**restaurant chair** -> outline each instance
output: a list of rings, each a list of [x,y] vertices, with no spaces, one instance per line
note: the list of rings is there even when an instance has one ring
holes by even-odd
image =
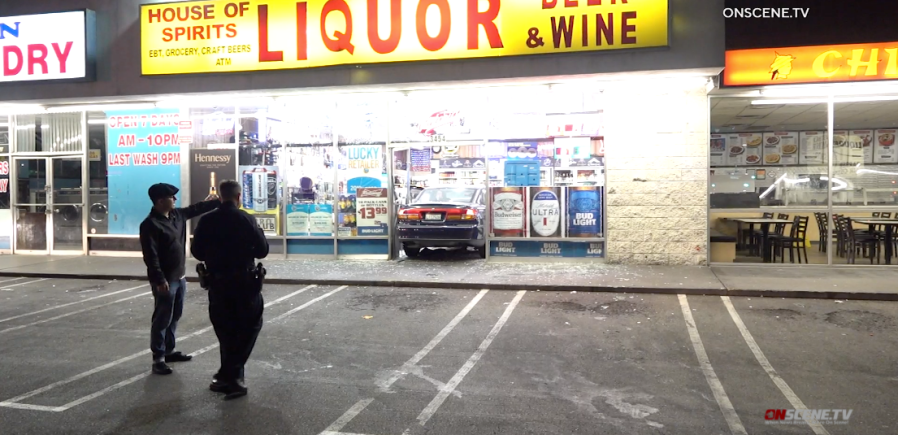
[[[777,246],[777,241],[785,236],[785,228],[787,224],[783,223],[777,223],[774,227],[773,231],[768,234],[768,238],[767,242],[768,248]],[[789,220],[789,214],[779,214],[776,219],[783,220]],[[776,250],[773,251],[775,262]]]
[[[819,242],[818,251],[821,252],[827,252],[829,239],[829,229],[827,223],[827,214],[824,212],[816,212],[814,213],[817,224],[818,232],[818,244]]]
[[[790,263],[794,263],[794,256],[796,249],[798,254],[798,263],[801,264],[801,253],[804,252],[805,264],[809,264],[808,256],[806,246],[806,240],[809,218],[806,216],[795,216],[791,230],[790,235],[774,239],[776,245],[775,249],[780,253],[781,263],[784,263],[785,256],[784,251],[788,247],[790,255]]]
[[[839,221],[843,231],[843,236],[845,240],[844,245],[849,264],[855,264],[857,254],[860,253],[863,258],[869,258],[872,266],[874,257],[880,264],[880,239],[875,236],[868,233],[858,233],[852,229],[850,218],[840,216]],[[869,253],[869,257],[865,254]]]

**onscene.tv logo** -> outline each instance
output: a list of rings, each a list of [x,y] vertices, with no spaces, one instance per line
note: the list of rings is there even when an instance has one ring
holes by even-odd
[[[814,422],[825,425],[843,425],[847,424],[853,412],[853,409],[768,409],[765,413],[765,424],[805,424],[809,422]]]

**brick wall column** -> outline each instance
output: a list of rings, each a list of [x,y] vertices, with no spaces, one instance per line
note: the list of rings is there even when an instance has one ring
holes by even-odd
[[[649,81],[619,83],[604,92],[606,170],[607,174],[607,259],[610,263],[670,265],[707,265],[708,236],[709,112],[707,91],[703,80],[654,79]]]

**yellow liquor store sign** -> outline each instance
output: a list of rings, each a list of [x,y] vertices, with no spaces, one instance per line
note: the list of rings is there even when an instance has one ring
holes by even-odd
[[[153,75],[293,69],[325,66],[431,60],[475,58],[668,46],[668,0],[307,0],[249,0],[245,1],[202,1],[142,5],[141,9],[142,73]]]

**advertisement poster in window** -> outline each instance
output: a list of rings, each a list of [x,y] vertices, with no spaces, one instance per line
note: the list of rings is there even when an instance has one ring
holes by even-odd
[[[338,201],[338,208],[339,212],[337,216],[338,232],[338,237],[353,237],[358,236],[356,209],[357,211],[356,200],[356,195],[341,195]]]
[[[10,168],[9,158],[3,155],[0,159],[0,250],[6,250],[11,249],[11,231],[13,226],[12,221],[12,217],[9,186]]]
[[[178,130],[179,120],[179,109],[148,109],[144,110],[112,111],[106,112],[108,155],[107,162],[108,184],[109,234],[138,235],[141,223],[147,215],[152,205],[148,197],[148,188],[155,183],[167,183],[180,188],[181,174],[181,155]],[[184,206],[178,195],[177,207]]]
[[[495,237],[523,237],[525,232],[526,216],[525,188],[521,187],[501,187],[491,189],[492,199],[492,232]]]
[[[190,200],[194,203],[201,201],[211,195],[220,195],[218,190],[221,182],[227,180],[237,180],[236,150],[218,149],[213,150],[205,149],[195,149],[190,151]],[[193,229],[200,219],[192,219],[191,224]]]
[[[575,238],[592,238],[601,237],[603,233],[602,222],[602,199],[603,188],[599,187],[570,187],[567,191],[567,195],[566,202],[568,206],[568,227],[567,236]]]
[[[388,190],[384,188],[357,188],[356,204],[357,208],[356,210],[357,236],[388,236],[389,214]]]
[[[287,236],[300,236],[329,237],[333,236],[333,206],[329,204],[313,203],[306,204],[289,204],[287,207]]]
[[[562,237],[562,216],[560,199],[561,197],[560,188],[552,187],[535,187],[530,189],[530,237],[536,238],[545,237]]]
[[[254,216],[266,235],[280,235],[279,211],[280,207],[282,174],[277,166],[239,166],[237,170],[242,189],[242,201],[241,208]]]

